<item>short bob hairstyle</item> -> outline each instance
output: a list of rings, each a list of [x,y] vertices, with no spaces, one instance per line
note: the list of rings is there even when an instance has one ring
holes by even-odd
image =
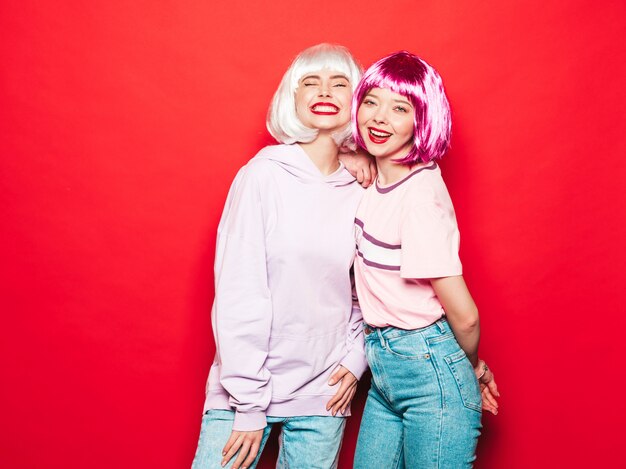
[[[354,139],[359,147],[366,149],[363,139],[358,130],[357,117],[358,109],[369,91],[374,88],[385,88],[404,96],[411,102],[415,111],[413,139],[412,148],[405,157],[393,160],[399,164],[412,165],[421,162],[425,163],[443,156],[450,146],[451,124],[450,106],[446,97],[441,77],[433,67],[418,57],[406,51],[399,51],[381,59],[368,68],[364,74],[353,95],[352,112],[352,126]]]
[[[270,105],[266,122],[268,131],[277,141],[287,144],[298,142],[306,143],[315,140],[318,134],[318,130],[304,126],[296,115],[295,94],[301,78],[310,73],[325,69],[335,71],[345,75],[349,81],[353,91],[361,76],[362,69],[347,48],[338,45],[323,43],[308,48],[301,52],[294,60],[284,75]],[[350,124],[345,129],[332,136],[339,146],[345,145],[350,146],[352,134]]]

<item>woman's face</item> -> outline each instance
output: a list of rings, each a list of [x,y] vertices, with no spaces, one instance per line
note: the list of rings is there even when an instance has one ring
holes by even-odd
[[[372,88],[365,96],[358,110],[357,117],[358,130],[366,146],[368,152],[377,158],[398,158],[406,156],[409,152],[413,144],[414,121],[415,111],[408,98],[385,88]]]
[[[324,131],[334,132],[343,128],[349,123],[352,92],[352,88],[348,79],[344,74],[330,70],[322,70],[307,74],[300,79],[295,95],[296,113],[301,122],[307,127]]]

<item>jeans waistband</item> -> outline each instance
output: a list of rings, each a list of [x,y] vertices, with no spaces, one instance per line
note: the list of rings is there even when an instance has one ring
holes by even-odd
[[[445,317],[442,318],[430,325],[422,328],[408,330],[404,329],[400,329],[392,326],[382,327],[377,327],[364,323],[363,322],[365,336],[365,340],[381,340],[390,339],[402,336],[418,333],[422,334],[425,339],[440,336],[452,331]]]

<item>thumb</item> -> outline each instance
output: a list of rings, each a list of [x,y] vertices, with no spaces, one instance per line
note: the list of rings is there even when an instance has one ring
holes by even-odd
[[[332,375],[329,381],[329,385],[334,385],[344,377],[348,371],[345,367],[341,366],[340,366],[338,370]]]

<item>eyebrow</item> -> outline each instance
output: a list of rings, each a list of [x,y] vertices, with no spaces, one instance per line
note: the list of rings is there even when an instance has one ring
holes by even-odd
[[[301,78],[303,79],[300,80],[313,79],[320,79],[322,78],[318,75],[307,75]],[[331,79],[344,79],[348,81],[350,80],[344,75],[334,75],[329,78]]]
[[[394,102],[399,103],[405,104],[413,108],[413,106],[409,101],[398,99],[393,99]],[[366,97],[371,96],[377,99],[381,99],[376,94],[369,90],[365,96]]]
[[[397,103],[405,104],[409,106],[409,107],[413,107],[411,103],[409,102],[408,101],[395,99],[394,101]]]

